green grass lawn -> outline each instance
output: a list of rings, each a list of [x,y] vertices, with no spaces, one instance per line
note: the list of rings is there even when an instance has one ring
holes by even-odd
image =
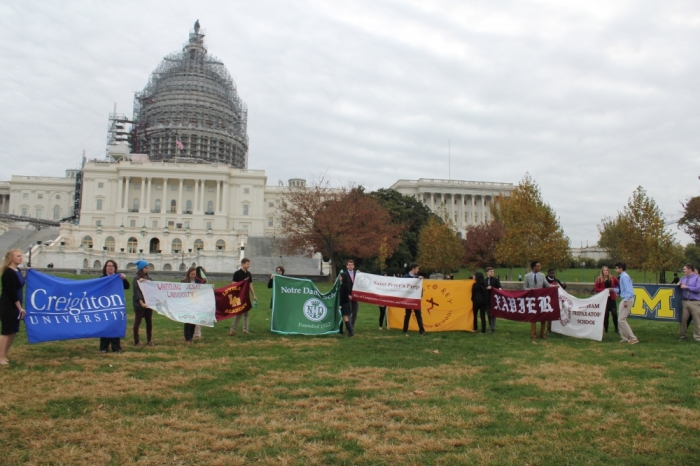
[[[635,346],[621,345],[613,332],[600,343],[552,335],[546,341],[530,342],[529,325],[499,320],[496,334],[446,333],[404,337],[399,330],[378,331],[376,306],[361,304],[355,338],[282,336],[269,333],[270,293],[264,283],[255,283],[261,306],[251,312],[251,335],[228,336],[229,320],[203,330],[203,338],[188,346],[184,342],[182,325],[154,316],[154,347],[133,348],[131,337],[123,340],[124,354],[100,354],[97,339],[27,345],[24,327],[10,353],[11,366],[0,369],[1,464],[180,465],[435,464],[552,465],[567,464],[682,465],[697,464],[700,453],[700,343],[677,340],[677,325],[635,320],[630,322],[641,343]]]

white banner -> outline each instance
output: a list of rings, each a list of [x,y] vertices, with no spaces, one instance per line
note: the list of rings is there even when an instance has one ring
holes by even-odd
[[[383,276],[364,273],[357,271],[355,275],[352,294],[352,300],[374,304],[381,306],[389,306],[398,307],[406,309],[420,309],[421,304],[422,288],[421,280],[418,278],[406,278]]]
[[[203,284],[143,281],[139,283],[147,306],[174,321],[179,322],[195,324],[214,328],[216,306],[213,285]]]
[[[577,338],[589,339],[598,341],[602,341],[603,337],[603,327],[605,311],[609,293],[609,288],[589,298],[585,299],[578,298],[566,293],[563,289],[558,288],[559,295],[561,319],[552,321],[551,328],[553,332]]]

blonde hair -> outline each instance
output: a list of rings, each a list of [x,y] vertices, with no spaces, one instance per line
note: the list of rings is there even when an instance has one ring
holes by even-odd
[[[0,275],[8,268],[12,261],[12,258],[16,252],[23,253],[20,249],[12,249],[7,252],[2,261],[0,264]]]
[[[596,282],[605,282],[606,280],[603,273],[603,269],[608,269],[608,280],[612,280],[612,275],[608,266],[603,266],[601,269],[600,275],[599,276],[596,280]]]

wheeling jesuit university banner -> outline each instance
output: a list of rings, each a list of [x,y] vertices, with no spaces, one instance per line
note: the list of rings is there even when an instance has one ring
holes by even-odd
[[[419,309],[421,304],[421,280],[418,278],[410,278],[392,277],[369,274],[357,271],[355,275],[352,294],[352,299],[356,301],[379,305],[380,306],[393,306],[411,309]]]
[[[547,288],[518,291],[510,291],[493,289],[492,292],[490,312],[492,317],[518,321],[535,322],[551,321],[560,319],[560,312],[557,288],[553,287]]]
[[[562,289],[558,288],[560,311],[560,319],[552,321],[551,328],[553,332],[577,338],[589,339],[602,342],[603,336],[605,310],[609,295],[609,288],[587,299],[581,299],[571,295]]]
[[[125,338],[127,320],[123,284],[119,274],[88,280],[72,280],[51,276],[29,269],[27,273],[26,315],[25,322],[29,342],[33,343],[49,341],[88,338]]]
[[[215,315],[215,299],[212,285],[195,283],[180,283],[147,281],[138,282],[148,307],[176,322],[195,324],[210,327],[214,327]]]
[[[473,280],[422,280],[423,293],[420,307],[423,321],[426,332],[459,331],[473,331],[473,310],[471,295]],[[387,315],[389,329],[402,329],[405,316],[405,308],[389,307]],[[409,330],[418,331],[418,324],[412,311],[409,323]]]
[[[273,299],[271,319],[271,331],[280,334],[293,334],[316,335],[338,333],[341,320],[339,297],[339,280],[336,281],[330,292],[322,294],[311,280],[291,278],[275,274],[273,282]]]

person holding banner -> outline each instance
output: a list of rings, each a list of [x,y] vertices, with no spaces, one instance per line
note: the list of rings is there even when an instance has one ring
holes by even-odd
[[[146,280],[151,280],[148,275],[149,267],[147,262],[143,260],[135,261],[137,269],[137,274],[133,280],[134,289],[133,296],[133,304],[135,312],[135,317],[133,329],[134,343],[134,347],[141,347],[139,336],[139,329],[142,320],[146,320],[147,346],[155,346],[152,340],[152,320],[153,310],[147,307],[139,283]]]
[[[107,353],[111,344],[112,352],[122,353],[120,338],[100,338],[100,351],[103,353]],[[113,260],[110,259],[105,262],[103,269],[103,277],[113,275],[118,273],[118,269],[117,263]],[[123,286],[125,290],[131,287],[124,273],[119,273],[120,277],[123,282]]]
[[[250,260],[244,257],[241,262],[241,268],[235,272],[232,278],[232,283],[237,283],[243,281],[248,281],[250,293],[252,293],[254,300],[254,309],[257,305],[257,299],[252,282],[252,275],[249,271],[250,265]],[[229,332],[229,336],[235,336],[242,316],[243,318],[243,334],[249,334],[249,311],[247,310],[243,313],[235,316]]]
[[[346,327],[348,337],[354,337],[354,328],[352,320],[352,304],[351,295],[353,286],[353,282],[348,274],[342,273],[340,275],[340,287],[339,292],[341,311],[341,315]],[[342,335],[342,326],[339,329],[339,334]]]
[[[617,262],[615,267],[619,277],[619,288],[618,293],[622,300],[619,307],[618,314],[618,321],[620,332],[622,339],[619,343],[637,344],[639,341],[632,331],[631,327],[627,324],[627,319],[634,304],[635,298],[632,279],[626,272],[626,264],[623,262]]]
[[[684,275],[678,285],[682,291],[682,307],[683,311],[680,326],[680,340],[685,340],[687,337],[687,329],[691,316],[694,326],[694,339],[700,342],[700,277],[695,273],[692,264],[686,264],[683,268]]]
[[[540,262],[536,260],[531,262],[531,272],[526,274],[524,278],[524,290],[545,288],[553,286],[558,286],[557,284],[551,285],[547,282],[544,274],[540,272],[541,268]],[[546,340],[547,338],[545,332],[547,322],[543,321],[540,324],[540,338]],[[531,336],[532,340],[537,340],[537,327],[536,322],[531,322]]]
[[[0,296],[0,321],[1,325],[0,340],[0,365],[8,365],[9,361],[7,355],[20,326],[20,320],[24,319],[26,312],[22,305],[22,297],[25,281],[24,277],[18,267],[23,262],[23,252],[18,249],[13,249],[7,252],[0,265],[0,269],[2,289]]]
[[[614,290],[619,287],[619,280],[610,274],[610,270],[607,266],[603,266],[599,277],[597,277],[594,283],[594,289],[595,293],[600,293],[606,289],[610,289],[604,317],[604,330],[607,334],[609,326],[609,316],[612,315],[612,318],[615,329],[615,333],[619,335],[618,316],[616,306],[616,299],[617,297]]]
[[[493,333],[495,332],[496,324],[496,317],[491,316],[490,309],[491,298],[492,294],[492,290],[496,289],[501,290],[502,286],[499,278],[494,276],[495,272],[494,267],[486,267],[486,289],[488,293],[488,297],[487,302],[489,306],[489,318],[490,332]]]
[[[270,275],[270,278],[267,286],[269,290],[273,288],[274,279],[274,275],[276,274],[279,275],[284,275],[285,271],[284,267],[280,265],[276,267],[275,273]],[[271,300],[270,307],[272,310],[273,303],[272,299],[273,299],[271,295]]]
[[[200,281],[197,283],[201,283],[206,284],[207,282],[206,274],[206,270],[201,266],[197,266],[196,269],[196,276]],[[194,336],[196,338],[201,338],[201,325],[195,325]]]
[[[422,315],[420,307],[417,309],[405,309],[405,313],[403,329],[403,332],[407,338],[409,336],[408,329],[410,321],[411,313],[412,311],[414,313],[418,324],[419,330],[420,335],[425,336],[426,334],[425,329],[423,324]],[[410,268],[408,273],[404,275],[404,278],[418,278],[422,280],[422,277],[418,276],[419,270],[419,265],[415,262],[410,264]]]
[[[484,276],[481,272],[475,272],[475,281],[472,286],[471,299],[473,303],[473,318],[474,322],[473,331],[474,333],[478,332],[478,317],[480,313],[481,318],[482,328],[481,333],[485,333],[486,325],[486,315],[489,311],[490,306],[489,295],[486,286]]]
[[[349,259],[346,264],[346,271],[341,271],[341,275],[346,274],[349,279],[349,294],[350,292],[349,301],[351,309],[351,322],[354,330],[355,323],[357,318],[359,306],[359,302],[352,300],[351,296],[354,284],[356,270],[355,272],[354,267],[354,259]],[[339,334],[343,335],[343,322],[341,322]]]
[[[190,267],[187,272],[186,277],[180,282],[185,283],[199,284],[204,283],[198,276],[197,278],[197,272],[195,267]],[[195,331],[196,325],[189,323],[184,323],[184,335],[186,343],[192,343]]]

